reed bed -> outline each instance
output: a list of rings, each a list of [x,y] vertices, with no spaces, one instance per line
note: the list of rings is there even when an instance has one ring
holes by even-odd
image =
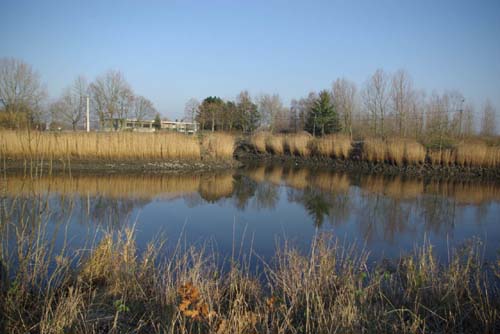
[[[319,156],[326,157],[330,157],[340,159],[348,159],[352,147],[352,143],[350,137],[342,135],[328,135],[314,140],[313,144],[313,148],[314,154]]]
[[[469,167],[474,166],[483,166],[486,161],[486,156],[488,149],[485,143],[479,142],[473,143],[460,143],[456,148],[456,164]]]
[[[310,156],[311,152],[311,143],[313,138],[310,134],[305,132],[300,133],[287,135],[285,138],[285,146],[287,151],[292,155],[304,157]]]
[[[386,157],[389,162],[398,166],[407,165],[419,165],[425,162],[426,155],[426,151],[423,145],[415,141],[410,140],[406,139],[390,139],[386,141],[386,149],[387,147]]]
[[[105,133],[54,133],[31,131],[0,131],[0,154],[4,157],[19,159],[53,159],[112,160],[154,160],[175,159],[200,160],[200,145],[196,137],[175,133],[135,133],[127,132]]]
[[[377,163],[381,163],[385,162],[386,158],[387,151],[385,143],[382,139],[376,138],[368,138],[363,141],[362,155],[365,160]]]
[[[500,147],[498,146],[491,146],[487,148],[487,151],[486,156],[483,163],[485,167],[492,168],[496,168],[500,167]]]
[[[233,154],[235,149],[235,140],[234,136],[229,134],[223,133],[213,133],[206,135],[204,135],[201,144],[203,154],[213,159],[222,160],[229,160],[233,158]]]
[[[270,135],[268,132],[261,131],[254,133],[250,138],[250,142],[251,144],[258,153],[266,153],[266,143],[267,139]]]
[[[457,251],[451,248],[448,263],[441,263],[428,244],[396,260],[372,265],[367,254],[326,234],[315,237],[309,250],[301,251],[286,240],[278,244],[274,260],[262,263],[264,275],[257,277],[248,266],[250,255],[241,254],[232,257],[229,263],[219,263],[217,254],[209,252],[210,246],[186,247],[181,240],[168,255],[163,254],[165,245],[162,239],[150,243],[143,252],[138,252],[133,229],[105,235],[88,250],[80,250],[71,255],[67,252],[51,253],[50,239],[37,237],[41,230],[35,227],[18,236],[8,245],[25,252],[1,253],[2,264],[9,275],[2,275],[0,327],[3,332],[17,334],[29,332],[46,333],[217,333],[362,333],[493,333],[499,330],[500,293],[494,277],[489,276],[481,254],[481,244],[473,241]],[[493,263],[493,273],[500,273],[500,263]],[[16,223],[22,226],[39,222],[24,220]],[[1,242],[7,242],[3,232]],[[3,219],[1,229],[7,228]]]
[[[273,135],[267,136],[265,143],[266,148],[267,152],[268,152],[275,155],[283,155],[285,152],[285,139],[283,135],[277,134]]]
[[[447,148],[449,149],[433,150],[429,150],[428,155],[430,160],[433,165],[449,167],[454,165],[456,160],[456,153],[454,149],[451,149]]]

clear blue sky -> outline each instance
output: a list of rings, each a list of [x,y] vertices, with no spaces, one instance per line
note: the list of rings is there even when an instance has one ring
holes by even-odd
[[[499,108],[500,104],[500,0],[470,1],[407,0],[381,1],[258,1],[254,0],[242,1],[46,1],[0,0],[0,57],[16,57],[30,63],[40,74],[53,98],[80,73],[90,80],[109,69],[121,70],[137,93],[150,98],[162,114],[174,118],[182,116],[185,101],[192,97],[202,99],[210,94],[233,99],[240,90],[247,89],[253,96],[262,93],[279,93],[285,101],[304,96],[310,91],[329,88],[336,77],[344,76],[361,85],[379,66],[390,72],[402,67],[410,72],[417,86],[426,90],[458,89],[479,108],[487,97]]]

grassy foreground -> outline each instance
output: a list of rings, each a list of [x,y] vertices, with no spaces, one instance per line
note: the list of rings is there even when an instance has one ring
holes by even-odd
[[[53,254],[48,235],[39,235],[40,229],[31,230],[12,225],[16,238],[8,253],[5,233],[2,238],[2,264],[0,332],[11,333],[293,333],[494,333],[500,330],[500,301],[498,287],[500,264],[484,265],[480,256],[480,243],[473,243],[450,254],[449,264],[441,265],[433,254],[431,245],[421,248],[412,256],[402,257],[397,261],[369,268],[367,254],[341,244],[327,236],[317,236],[308,253],[302,253],[285,243],[278,247],[275,260],[269,263],[262,261],[263,273],[259,276],[251,272],[246,256],[238,256],[227,261],[229,269],[223,270],[216,254],[207,251],[208,247],[182,247],[180,243],[165,259],[161,240],[148,245],[144,253],[137,253],[133,230],[103,237],[95,247],[70,255],[65,253]]]

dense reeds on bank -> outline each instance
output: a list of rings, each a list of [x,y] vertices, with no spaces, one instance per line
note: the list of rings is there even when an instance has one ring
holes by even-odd
[[[83,132],[72,133],[68,132],[61,133],[53,132],[23,131],[4,131],[0,132],[0,155],[15,159],[37,159],[52,160],[59,159],[66,160],[70,159],[89,160],[105,160],[109,161],[120,160],[166,160],[170,159],[189,160],[199,160],[203,158],[226,159],[231,159],[234,151],[234,136],[218,133],[205,135],[200,139],[196,136],[172,133],[96,132],[87,133]]]
[[[360,145],[360,155],[363,160],[374,163],[385,163],[397,166],[405,166],[409,165],[418,166],[429,164],[434,166],[449,167],[454,166],[465,167],[500,168],[500,146],[490,145],[480,140],[459,141],[454,147],[445,147],[438,149],[434,147],[427,148],[421,143],[411,139],[403,138],[366,138],[356,144],[348,137],[343,135],[331,135],[315,138],[306,133],[288,134],[274,134],[267,132],[258,132],[250,137],[249,143],[259,155],[264,153],[279,156],[286,156],[310,158],[330,158],[342,160],[348,160],[352,158],[351,154],[355,145]]]
[[[8,158],[22,160],[50,161],[55,160],[119,161],[204,160],[231,160],[237,148],[235,135],[223,133],[204,133],[194,136],[190,136],[177,133],[142,133],[122,132],[102,133],[66,132],[62,133],[30,131],[0,131],[0,158]],[[267,154],[283,157],[287,156],[307,159],[312,158],[350,160],[355,147],[360,147],[357,158],[374,163],[385,163],[398,166],[414,165],[419,166],[426,164],[444,167],[458,166],[463,167],[496,168],[500,167],[500,146],[479,139],[458,141],[455,145],[438,148],[432,146],[426,147],[417,141],[405,138],[366,138],[362,141],[354,143],[349,137],[338,134],[315,138],[306,132],[291,134],[275,134],[268,132],[257,132],[249,137],[247,142],[257,154]]]

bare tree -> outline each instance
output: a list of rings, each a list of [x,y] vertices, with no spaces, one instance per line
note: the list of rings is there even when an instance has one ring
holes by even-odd
[[[74,132],[79,124],[83,119],[85,114],[85,99],[89,92],[89,88],[86,80],[83,76],[79,76],[75,80],[72,85],[66,88],[60,98],[50,106],[51,117],[53,122],[61,123],[70,126]]]
[[[463,134],[464,116],[464,105],[465,99],[462,93],[456,90],[453,90],[446,93],[449,103],[449,114],[451,118],[449,126],[450,126],[449,130],[451,135],[452,134],[456,136],[460,138]]]
[[[291,101],[290,112],[290,128],[294,130],[295,132],[304,130],[308,116],[314,106],[315,102],[318,98],[317,94],[314,92],[310,92],[307,97],[296,100],[295,99]]]
[[[341,121],[342,131],[347,134],[352,138],[352,130],[353,114],[355,109],[356,97],[356,84],[344,78],[336,80],[333,84],[332,91],[333,99],[333,103],[336,109],[340,116]]]
[[[274,131],[276,127],[278,122],[282,122],[280,118],[284,118],[284,109],[283,104],[279,95],[277,94],[270,95],[268,94],[264,94],[259,97],[258,102],[258,108],[261,120],[261,124],[267,127],[272,131]]]
[[[383,136],[385,135],[385,121],[389,96],[388,93],[388,81],[387,76],[382,69],[377,69],[375,73],[371,76],[362,93],[363,102],[367,111],[368,111],[371,117],[372,127],[373,134],[379,134]]]
[[[40,82],[39,75],[33,70],[31,66],[20,60],[12,58],[0,58],[0,101],[3,111],[7,112],[11,116],[18,116],[24,112],[27,121],[32,122],[41,116],[42,102],[47,96],[46,90]]]
[[[486,136],[492,136],[496,135],[496,111],[495,109],[489,100],[487,100],[483,108],[482,114],[481,131],[480,130],[481,135]]]
[[[198,112],[198,108],[200,107],[200,103],[197,99],[193,98],[191,98],[186,102],[184,110],[185,118],[187,121],[192,122],[195,120],[195,117]]]
[[[100,122],[101,127],[104,126],[105,119],[125,118],[129,111],[133,100],[133,96],[132,91],[129,85],[126,81],[122,73],[118,71],[111,70],[106,73],[98,77],[90,86],[94,107]]]
[[[145,119],[152,119],[156,116],[157,112],[152,102],[148,99],[142,96],[135,96],[133,100],[132,109],[132,115],[137,121],[141,121]]]
[[[410,113],[415,95],[412,79],[408,73],[404,70],[399,70],[393,74],[391,81],[391,89],[390,94],[392,102],[392,107],[395,117],[399,136],[403,137],[406,136],[407,128],[407,119]]]
[[[463,121],[462,134],[467,137],[473,136],[475,134],[474,113],[474,109],[473,105],[469,104],[466,104],[464,108],[463,117]]]
[[[440,95],[436,93],[433,93],[430,98],[428,102],[426,116],[426,131],[429,136],[438,140],[438,144],[440,149],[442,148],[444,138],[449,132],[449,117],[450,107],[449,96],[446,94]]]

